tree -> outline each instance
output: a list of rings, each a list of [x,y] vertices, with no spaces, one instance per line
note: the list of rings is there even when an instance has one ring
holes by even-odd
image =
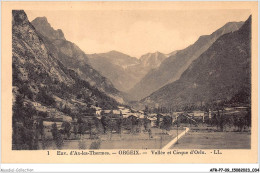
[[[100,149],[101,144],[101,140],[100,139],[96,141],[94,141],[92,142],[89,149]]]
[[[112,119],[110,119],[108,123],[108,128],[110,132],[110,139],[111,141],[112,135],[114,130],[116,130],[117,124],[116,120]]]
[[[161,126],[161,128],[167,130],[165,131],[169,131],[171,127],[172,123],[172,118],[169,116],[164,116],[163,119]]]
[[[103,127],[104,131],[104,133],[106,133],[108,128],[110,119],[108,117],[104,116],[102,116],[101,119],[101,123]]]
[[[251,115],[251,107],[249,107],[246,112],[245,119],[246,125],[249,129],[251,126],[251,120],[252,122]]]
[[[69,138],[71,133],[70,132],[71,128],[71,124],[68,122],[63,122],[61,127],[62,127],[64,132],[67,136],[67,138]]]
[[[77,124],[81,124],[85,122],[83,120],[80,116],[77,121]]]
[[[57,125],[55,122],[53,125],[52,123],[52,129],[51,130],[53,138],[53,140],[54,140],[56,145],[58,149],[61,149],[63,145],[63,139],[61,134],[58,130]]]
[[[122,118],[117,119],[117,123],[116,121],[117,125],[118,132],[121,136],[122,128]]]
[[[80,138],[82,134],[83,136],[85,132],[85,128],[84,123],[80,123],[79,125],[78,132],[80,134]]]
[[[22,122],[24,118],[25,115],[26,117],[24,110],[23,99],[21,95],[17,95],[16,98],[16,100],[13,106],[13,115],[12,120],[13,118],[13,123],[18,122]]]
[[[41,136],[42,139],[44,135],[44,129],[43,120],[41,120],[43,119],[39,120],[38,124],[38,128],[37,128],[39,132],[39,133]]]
[[[87,127],[89,131],[90,134],[90,138],[91,140],[93,136],[92,135],[93,129],[95,125],[91,120],[87,123]]]
[[[32,150],[33,148],[33,139],[34,135],[32,131],[32,130],[27,129],[23,126],[20,123],[19,125],[16,121],[13,126],[13,130],[12,141],[13,145],[12,145],[14,150]]]
[[[159,114],[157,114],[156,126],[159,128],[160,126],[160,120],[162,116]]]
[[[52,106],[55,105],[55,101],[49,94],[48,95],[44,89],[40,89],[38,94],[37,95],[36,99],[40,102],[48,106]]]
[[[245,119],[240,117],[238,120],[238,125],[240,133],[243,129],[245,125]]]
[[[31,90],[30,89],[29,85],[25,83],[26,84],[21,84],[23,85],[19,88],[19,92],[23,95],[23,98],[27,97],[28,99],[32,99],[33,98],[33,94]]]
[[[12,138],[13,148],[19,150],[32,150],[38,148],[38,140],[35,127],[34,126],[34,122],[33,117],[36,113],[35,109],[33,108],[31,104],[24,104],[23,99],[23,98],[19,93],[16,98],[16,100],[13,106],[13,114],[12,119],[13,131]]]
[[[58,131],[56,141],[55,139],[55,143],[58,149],[61,149],[62,148],[64,143],[61,133]]]
[[[78,130],[76,125],[73,126],[73,132],[76,139],[77,137]]]
[[[72,114],[71,113],[71,109],[65,105],[64,109],[61,111],[68,115]]]
[[[145,107],[144,113],[146,116],[149,112],[149,108],[146,104]]]
[[[150,129],[150,125],[151,121],[146,117],[144,119],[144,123],[143,123],[145,131],[148,131],[146,130]]]
[[[149,139],[153,138],[152,137],[152,133],[151,129],[148,129]]]
[[[235,130],[239,131],[239,120],[237,116],[233,116],[233,124],[235,128]]]
[[[78,148],[81,149],[86,149],[86,145],[84,140],[80,139],[79,141],[78,139]]]
[[[132,115],[133,116],[129,116],[128,118],[130,121],[130,123],[131,127],[130,125],[131,129],[131,133],[135,134],[134,133],[136,132],[136,128],[138,124],[138,118],[137,117]]]
[[[53,140],[49,137],[47,137],[43,136],[42,141],[42,149],[47,149],[50,145],[51,147],[52,141]]]
[[[57,137],[58,132],[57,125],[55,122],[53,125],[52,123],[52,129],[51,130],[53,138],[54,141]]]
[[[47,112],[45,112],[39,111],[38,114],[38,116],[45,118],[48,116]]]
[[[35,150],[39,149],[39,135],[38,131],[35,131],[34,135],[33,144],[33,150]]]

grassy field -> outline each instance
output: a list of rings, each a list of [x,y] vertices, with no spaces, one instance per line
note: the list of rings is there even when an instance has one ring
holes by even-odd
[[[174,130],[170,130],[169,135],[163,134],[162,134],[160,129],[153,129],[153,135],[152,133],[153,138],[149,139],[149,137],[148,133],[130,134],[122,134],[121,137],[117,134],[113,134],[112,139],[102,140],[101,147],[99,148],[104,149],[157,149],[161,148],[165,145],[172,139],[176,136],[176,131]],[[157,131],[158,133],[155,132]]]
[[[213,130],[201,129],[191,129],[188,133],[179,140],[178,144],[173,145],[171,148],[174,149],[250,149],[251,147],[251,133],[249,132],[218,132]]]
[[[152,138],[149,139],[149,134],[144,132],[133,134],[125,132],[124,131],[121,135],[116,133],[110,134],[105,134],[99,135],[99,138],[101,142],[100,149],[160,149],[177,136],[177,131],[175,130],[171,130],[167,132],[169,134],[164,134],[162,130],[157,128],[152,128]],[[62,148],[63,149],[89,149],[92,142],[97,141],[99,140],[89,139],[89,134],[84,134],[86,135],[82,136],[81,140],[64,140],[64,144]],[[45,149],[52,149],[56,148],[55,144],[52,140],[49,146]],[[179,134],[180,133],[184,130],[179,130]]]

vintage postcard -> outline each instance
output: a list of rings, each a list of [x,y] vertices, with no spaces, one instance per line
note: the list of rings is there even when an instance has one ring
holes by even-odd
[[[31,2],[2,2],[2,140],[2,163],[9,163],[258,163],[258,49],[258,2],[106,2]]]

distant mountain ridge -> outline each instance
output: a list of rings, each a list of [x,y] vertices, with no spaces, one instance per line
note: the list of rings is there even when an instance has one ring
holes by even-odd
[[[89,82],[93,86],[97,87],[100,91],[105,92],[108,96],[112,97],[118,101],[123,104],[124,100],[121,94],[118,90],[114,88],[113,84],[90,65],[89,59],[85,53],[75,44],[65,39],[63,32],[60,30],[54,30],[48,22],[46,17],[37,17],[31,22],[38,34],[43,39],[48,50],[64,64],[68,68],[75,70],[81,78]]]
[[[219,29],[210,35],[206,35],[202,36],[193,44],[186,48],[182,50],[175,51],[169,54],[170,56],[163,61],[162,62],[159,67],[151,70],[131,89],[127,92],[130,100],[139,100],[149,95],[153,92],[166,85],[167,84],[177,80],[181,75],[189,66],[192,62],[192,61],[196,59],[214,43],[221,35],[238,30],[242,26],[243,22],[229,22]]]
[[[140,101],[142,105],[147,105],[154,106],[158,104],[168,107],[183,107],[181,106],[204,104],[211,102],[217,102],[221,101],[239,103],[249,105],[251,101],[251,15],[238,31],[228,33],[221,36],[203,53],[195,60],[190,65],[181,76],[180,79],[161,88],[147,97]]]
[[[140,57],[140,59],[135,58],[117,51],[109,51],[111,52],[96,54],[88,54],[89,60],[91,65],[104,76],[108,78],[118,90],[125,92],[129,90],[132,87],[150,70],[159,66],[162,61],[168,57],[162,53],[158,52],[152,53],[148,53]]]
[[[126,54],[113,50],[114,51],[110,51],[105,53],[93,54],[88,54],[89,58],[105,58],[111,62],[112,64],[123,67],[123,68],[127,68],[127,66],[137,64],[139,60],[134,57],[132,57]]]
[[[141,56],[139,60],[140,60],[141,63],[140,63],[142,67],[144,67],[148,66],[152,69],[158,67],[165,58],[166,60],[166,55],[162,53],[157,51],[158,52],[152,53],[148,53],[144,55]]]

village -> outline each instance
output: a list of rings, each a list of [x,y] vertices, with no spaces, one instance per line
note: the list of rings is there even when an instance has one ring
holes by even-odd
[[[35,128],[43,128],[42,132],[39,139],[42,149],[54,148],[61,149],[110,149],[119,148],[123,149],[127,148],[152,149],[158,149],[170,144],[173,139],[182,137],[179,135],[185,132],[186,136],[193,132],[215,132],[224,132],[223,135],[236,131],[250,131],[250,126],[247,122],[246,118],[248,107],[227,107],[221,110],[213,110],[203,111],[199,110],[187,111],[165,111],[161,110],[156,112],[149,110],[136,110],[128,106],[119,106],[115,109],[108,110],[94,105],[88,107],[89,112],[78,116],[72,116],[70,111],[64,111],[43,105],[37,102],[31,102],[40,116],[35,116]],[[186,145],[177,145],[176,142],[169,147],[178,148]],[[187,128],[191,131],[186,135]],[[186,143],[190,143],[188,140]]]

